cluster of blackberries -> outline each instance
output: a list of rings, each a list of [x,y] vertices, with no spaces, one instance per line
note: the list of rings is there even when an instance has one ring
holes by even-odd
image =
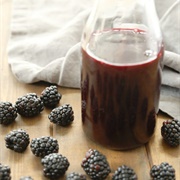
[[[36,138],[32,139],[30,146],[32,152],[35,156],[43,158],[41,160],[41,165],[42,163],[43,167],[44,176],[51,179],[55,179],[60,177],[65,174],[70,164],[67,158],[61,154],[58,154],[59,149],[59,145],[57,140],[54,138],[47,136],[43,136],[40,138]]]
[[[25,117],[33,117],[41,113],[44,109],[44,107],[53,108],[48,117],[50,121],[51,122],[58,125],[65,126],[69,125],[74,119],[74,113],[72,108],[70,104],[66,104],[58,107],[56,107],[63,96],[58,92],[58,90],[57,86],[53,85],[50,86],[45,88],[42,92],[39,98],[36,93],[29,93],[23,96],[18,98],[14,106],[12,103],[8,102],[0,102],[0,124],[6,125],[10,124],[15,121],[16,118],[18,114]]]
[[[6,143],[6,147],[17,152],[21,152],[25,151],[30,142],[30,147],[33,154],[38,157],[42,157],[41,162],[44,167],[43,171],[45,176],[51,179],[57,178],[61,176],[65,173],[69,166],[69,162],[68,162],[67,158],[58,153],[59,149],[59,145],[57,139],[47,136],[43,136],[39,138],[35,138],[31,140],[31,144],[29,136],[25,130],[21,129],[17,129],[17,130],[10,131],[10,133],[6,135],[5,139]],[[10,168],[7,166],[2,166],[0,163],[0,180],[9,180],[10,176]],[[27,176],[28,177],[22,177],[21,180],[32,180],[31,177]],[[8,178],[5,177],[7,176]]]
[[[81,165],[84,170],[89,177],[93,180],[103,180],[107,178],[107,177],[111,171],[109,164],[105,155],[104,155],[97,150],[93,149],[89,149],[86,153],[85,157],[82,161]],[[123,165],[119,167],[118,168],[113,175],[112,179],[115,180],[122,180],[129,179],[136,180],[137,178],[137,176],[133,169],[130,168],[130,167]]]
[[[53,85],[44,89],[39,98],[36,93],[29,93],[23,96],[18,98],[14,105],[9,102],[0,102],[0,124],[8,125],[15,121],[18,114],[25,117],[33,117],[41,113],[44,109],[44,107],[53,108],[51,112],[48,117],[51,122],[58,125],[65,126],[69,125],[74,119],[74,113],[70,104],[66,104],[56,108],[62,96],[58,91],[57,86]],[[57,140],[51,137],[45,136],[38,138],[33,138],[30,144],[30,139],[29,135],[25,130],[21,129],[16,129],[18,130],[13,130],[5,136],[6,147],[17,152],[21,153],[25,151],[29,144],[32,152],[34,155],[42,158],[42,164],[44,167],[44,175],[52,179],[60,176],[64,174],[67,169],[69,165],[68,159],[60,154],[57,154],[59,150],[59,145]],[[11,179],[10,174],[10,168],[7,166],[2,166],[0,163],[0,179],[6,180]],[[32,180],[31,176],[21,177],[21,180]]]
[[[49,154],[53,153],[57,153],[59,150],[59,145],[57,139],[54,138],[49,136],[44,136],[37,138],[32,139],[31,142],[31,144],[30,141],[30,139],[29,135],[25,130],[21,129],[16,129],[18,130],[13,130],[8,133],[5,137],[6,147],[10,149],[20,153],[25,151],[30,142],[30,145],[31,150],[34,155],[39,157],[43,157]]]
[[[43,169],[44,176],[50,179],[56,179],[64,175],[68,169],[70,164],[67,158],[61,154],[58,153],[58,148],[54,148],[56,149],[56,151],[46,152],[42,155],[39,150],[40,146],[40,142],[47,144],[50,143],[51,145],[55,143],[54,147],[59,147],[55,139],[46,137],[42,137],[42,138],[33,140],[33,145],[37,144],[37,152],[41,154],[33,154],[37,156],[42,157],[41,162]],[[81,166],[87,175],[93,180],[105,180],[108,176],[111,171],[110,166],[105,155],[104,155],[95,149],[89,149],[86,154],[81,163]],[[175,180],[175,170],[171,165],[166,162],[164,162],[159,165],[153,165],[150,171],[150,175],[153,180],[164,179]],[[130,167],[126,165],[120,165],[117,169],[112,176],[112,180],[127,180],[125,179],[138,180],[137,176],[134,170]],[[0,179],[5,180],[11,180],[11,170],[9,166],[5,166],[0,163]],[[77,172],[73,172],[66,175],[66,180],[86,180],[86,175]],[[34,180],[30,176],[20,177],[20,180]],[[33,146],[33,152],[36,146]],[[39,143],[35,143],[36,140]]]
[[[89,149],[86,153],[85,157],[82,161],[81,165],[84,170],[89,177],[93,180],[105,180],[111,171],[109,164],[105,156],[97,150]],[[164,162],[159,165],[155,165],[151,168],[150,172],[150,176],[151,176],[153,180],[161,180],[159,179],[166,180],[164,179],[171,180],[175,180],[175,169],[169,164],[165,162]],[[112,180],[137,180],[138,178],[134,170],[130,167],[126,165],[121,165],[115,171],[112,176]]]
[[[58,91],[58,90],[57,86],[53,85],[50,86],[45,88],[42,92],[39,98],[36,93],[29,93],[25,95],[18,98],[14,105],[10,102],[0,102],[0,124],[7,125],[13,122],[16,118],[18,114],[25,117],[32,117],[37,115],[44,110],[44,106],[47,107],[55,107],[59,102],[62,96]]]
[[[62,96],[58,91],[57,86],[53,85],[44,89],[39,98],[36,93],[29,93],[26,95],[18,98],[14,106],[11,102],[0,102],[0,124],[6,125],[10,124],[15,121],[18,114],[19,114],[25,117],[32,117],[37,115],[41,113],[44,109],[44,107],[53,108],[48,117],[51,122],[58,125],[62,126],[66,126],[72,123],[74,119],[74,113],[72,108],[70,104],[66,104],[58,107],[56,107],[62,97]],[[55,179],[60,177],[65,174],[70,164],[66,157],[58,153],[59,149],[58,141],[54,138],[48,136],[44,136],[37,138],[32,139],[31,144],[29,136],[25,130],[21,129],[17,129],[12,131],[5,136],[6,147],[17,152],[24,152],[29,144],[32,152],[35,156],[42,158],[41,163],[43,167],[44,176],[51,179]],[[81,166],[87,175],[93,180],[105,180],[111,171],[110,166],[105,156],[97,150],[93,149],[89,149],[86,153],[85,158],[81,161]],[[164,140],[171,146],[178,146],[180,143],[180,120],[175,119],[164,121],[161,128],[161,134]],[[159,179],[175,179],[175,171],[173,167],[167,163],[164,162],[159,165],[155,165],[151,168],[150,173],[151,176],[154,180]],[[117,167],[117,169],[112,176],[112,180],[123,180],[128,179],[137,180],[137,176],[135,172],[131,167],[124,165]],[[11,171],[10,167],[0,164],[0,180],[11,180]],[[86,175],[74,172],[67,175],[66,180],[86,180]],[[20,180],[33,180],[30,176],[20,177]]]

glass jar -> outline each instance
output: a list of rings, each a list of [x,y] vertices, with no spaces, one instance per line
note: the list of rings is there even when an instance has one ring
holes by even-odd
[[[87,21],[82,37],[82,56],[81,79],[82,113],[82,123],[85,134],[93,140],[98,143],[109,148],[119,150],[124,150],[134,148],[147,143],[153,134],[156,122],[156,115],[158,111],[159,98],[160,94],[162,66],[163,55],[164,51],[161,32],[157,15],[153,0],[98,0]]]

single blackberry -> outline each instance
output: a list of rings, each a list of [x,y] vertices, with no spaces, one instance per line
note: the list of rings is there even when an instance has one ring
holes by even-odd
[[[112,178],[112,180],[128,180],[126,179],[131,180],[137,180],[137,176],[133,169],[125,165],[123,165],[119,167],[118,168],[115,172]]]
[[[20,152],[18,153],[24,152],[29,144],[30,140],[29,136],[25,130],[21,129],[16,129],[18,130],[14,130],[10,131],[10,133],[6,135],[5,139],[6,145],[6,147],[10,149],[15,151],[16,152]]]
[[[106,179],[106,178],[109,174],[111,170],[108,162],[107,161],[106,157],[97,150],[89,149],[86,153],[86,155],[81,164],[82,169],[83,168],[87,175],[89,175],[92,180],[101,180]]]
[[[74,172],[73,172],[69,174],[68,174],[66,178],[66,180],[86,180],[86,176],[83,174],[78,173]]]
[[[64,104],[66,105],[63,105],[59,107],[53,109],[50,113],[48,117],[51,122],[58,125],[62,126],[66,126],[70,124],[74,119],[74,113],[71,106],[68,104]]]
[[[173,120],[167,120],[163,122],[161,129],[161,134],[162,136],[166,143],[167,142],[170,146],[174,146],[174,147],[179,145],[180,143],[180,120],[176,119],[171,119]]]
[[[150,171],[150,174],[153,179],[154,180],[175,180],[175,169],[170,165],[166,162],[163,162],[159,165],[153,165]]]
[[[42,92],[40,96],[40,97],[44,104],[44,106],[49,107],[55,107],[59,102],[62,97],[62,96],[58,91],[58,90],[57,86],[53,85],[49,86],[51,87],[46,87]]]
[[[3,165],[0,163],[0,180],[11,180],[11,170],[9,166]]]
[[[33,178],[29,176],[25,176],[23,177],[22,177],[18,180],[33,180]]]
[[[64,175],[68,168],[70,164],[67,158],[63,156],[60,154],[56,153],[52,153],[52,154],[47,155],[43,158],[42,158],[41,162],[44,168],[43,167],[44,176],[51,179],[55,179],[60,177],[60,176]]]
[[[28,93],[28,94],[18,98],[18,99],[15,104],[16,109],[17,107],[17,112],[21,115],[27,117],[31,117],[37,115],[42,111],[43,111],[44,107],[43,103],[39,97],[38,97],[36,93]]]
[[[17,116],[17,109],[11,104],[13,103],[7,102],[0,102],[0,124],[6,125],[10,124],[15,121],[15,120]]]
[[[53,153],[57,153],[59,150],[59,146],[58,142],[55,138],[47,136],[43,136],[39,138],[36,138],[32,139],[30,146],[31,150],[34,155],[39,157],[43,157],[49,154]]]

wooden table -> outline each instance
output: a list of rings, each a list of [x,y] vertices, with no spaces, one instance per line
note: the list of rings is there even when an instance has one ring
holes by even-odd
[[[75,119],[70,127],[60,127],[51,124],[47,117],[51,110],[46,109],[38,116],[30,119],[22,117],[19,115],[14,123],[8,126],[0,125],[0,163],[8,165],[11,167],[12,180],[17,180],[22,176],[29,175],[34,178],[34,180],[46,179],[43,175],[42,166],[40,162],[40,158],[34,156],[31,151],[29,145],[25,153],[17,153],[6,148],[4,138],[9,131],[19,128],[25,129],[29,134],[31,139],[36,137],[47,136],[52,136],[58,140],[60,147],[59,152],[68,158],[70,165],[67,173],[74,172],[72,171],[83,173],[84,172],[80,165],[82,160],[85,155],[86,151],[90,148],[96,149],[106,155],[111,167],[113,173],[119,165],[125,164],[133,168],[137,174],[139,180],[146,180],[150,179],[149,171],[153,164],[159,164],[165,161],[170,163],[176,169],[176,180],[180,179],[180,172],[178,171],[180,167],[179,148],[171,148],[162,141],[160,130],[163,121],[169,117],[161,114],[158,114],[157,126],[154,135],[148,144],[136,149],[125,151],[115,151],[107,149],[87,140],[82,130],[81,121],[81,114],[80,89],[74,89],[59,87],[59,92],[63,95],[60,105],[67,103],[72,105],[75,115]],[[17,81],[12,74],[8,63],[6,50],[9,33],[9,28],[12,0],[0,0],[0,101],[9,101],[13,103],[17,100],[17,98],[30,92],[36,92],[39,96],[41,92],[48,84],[44,83],[28,84],[24,84]],[[110,179],[111,175],[107,178]]]

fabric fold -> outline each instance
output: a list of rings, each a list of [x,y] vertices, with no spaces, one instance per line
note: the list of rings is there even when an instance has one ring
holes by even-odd
[[[71,3],[68,7],[64,6],[67,1],[63,0],[60,1],[54,0],[50,3],[44,0],[36,1],[28,1],[14,0],[14,8],[12,20],[12,32],[8,50],[9,52],[9,63],[13,73],[18,80],[25,83],[32,83],[40,81],[45,81],[68,87],[79,88],[80,84],[80,47],[79,45],[83,28],[85,24],[90,11],[91,7],[89,2],[83,3],[83,0],[76,2],[72,0],[68,2]]]

